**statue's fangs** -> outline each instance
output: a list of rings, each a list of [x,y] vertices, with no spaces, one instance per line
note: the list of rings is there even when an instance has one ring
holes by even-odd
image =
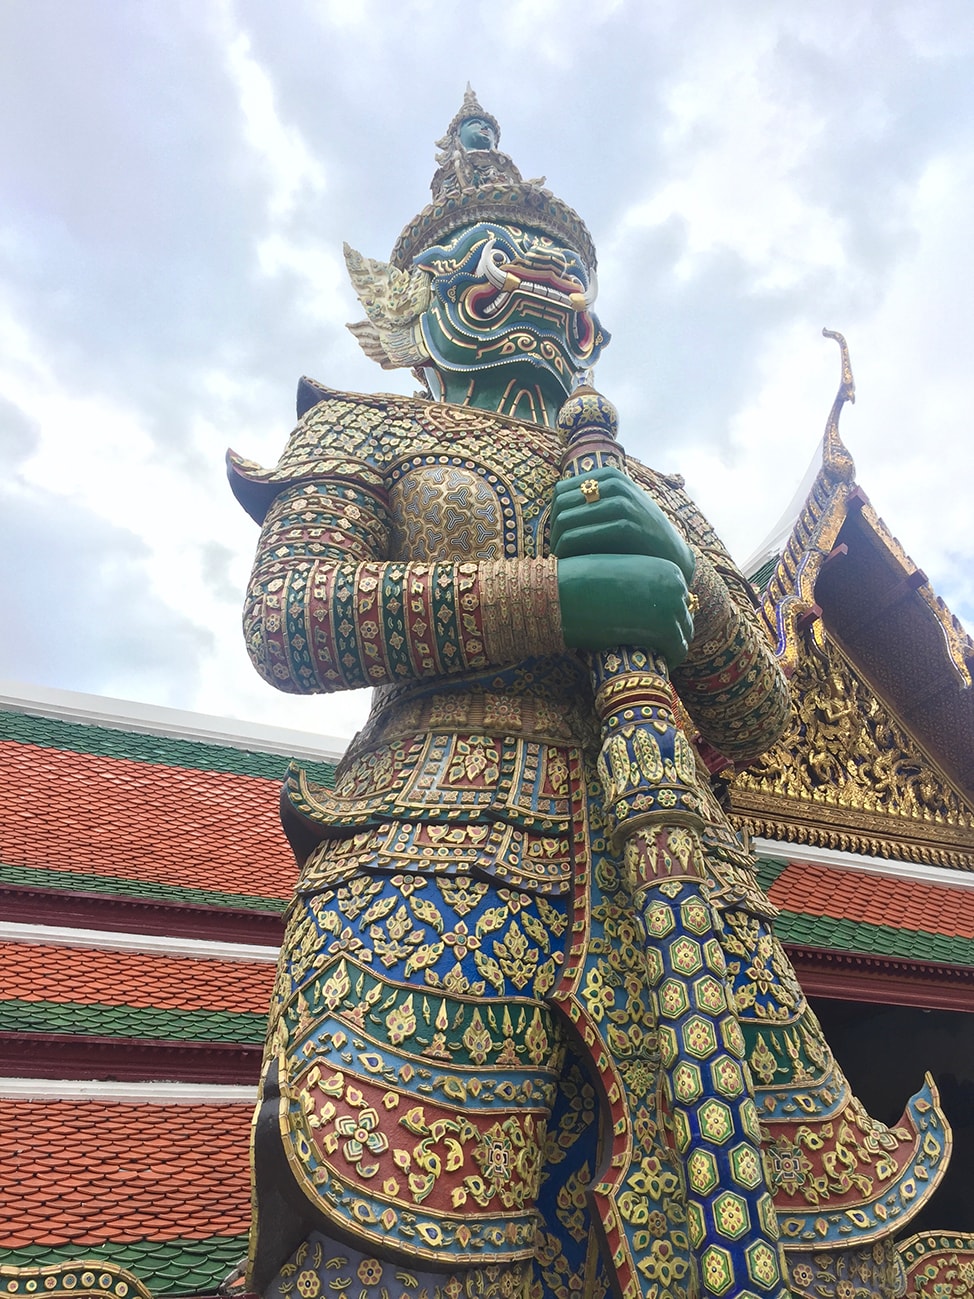
[[[752,860],[713,798],[695,740],[742,764],[772,745],[788,719],[788,692],[742,576],[680,485],[624,457],[613,408],[584,381],[609,339],[593,311],[597,291],[595,247],[579,216],[498,150],[499,126],[469,92],[439,145],[432,201],[403,231],[388,263],[345,252],[367,318],[351,330],[380,365],[415,369],[429,397],[360,396],[301,381],[298,424],[277,467],[266,471],[230,453],[232,488],[263,529],[244,614],[248,647],[259,672],[280,690],[310,693],[373,685],[374,708],[328,791],[292,767],[283,794],[284,823],[302,871],[287,920],[255,1124],[250,1287],[272,1299],[499,1296],[776,1296],[894,1296],[900,1279],[892,1238],[926,1200],[942,1171],[949,1139],[930,1083],[912,1099],[898,1128],[873,1122],[851,1094],[773,932],[774,909],[756,882]]]

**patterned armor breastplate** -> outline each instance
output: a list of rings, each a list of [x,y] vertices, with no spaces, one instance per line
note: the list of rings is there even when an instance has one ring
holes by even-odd
[[[399,467],[393,474],[389,495],[392,553],[396,558],[409,561],[496,560],[504,556],[504,529],[501,498],[495,485],[497,478],[456,463],[429,463],[427,456]]]

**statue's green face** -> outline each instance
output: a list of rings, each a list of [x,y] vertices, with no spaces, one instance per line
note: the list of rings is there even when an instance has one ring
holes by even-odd
[[[464,148],[470,150],[488,150],[496,148],[496,133],[490,123],[480,117],[471,117],[462,122],[459,129],[459,139]]]
[[[580,256],[550,236],[529,228],[483,222],[462,229],[443,245],[424,250],[413,263],[432,275],[432,300],[421,318],[422,335],[434,365],[450,389],[456,391],[458,379],[503,390],[512,383],[530,384],[556,405],[570,392],[574,375],[593,366],[609,338],[590,309],[595,293],[594,281]]]

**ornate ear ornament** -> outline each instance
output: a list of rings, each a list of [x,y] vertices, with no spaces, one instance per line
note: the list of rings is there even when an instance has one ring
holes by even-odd
[[[419,325],[420,315],[430,304],[431,278],[428,272],[416,268],[402,270],[387,262],[365,257],[346,243],[344,247],[345,261],[354,290],[366,312],[369,319],[347,325],[369,358],[378,362],[384,369],[409,368],[427,363],[431,358],[423,342]]]

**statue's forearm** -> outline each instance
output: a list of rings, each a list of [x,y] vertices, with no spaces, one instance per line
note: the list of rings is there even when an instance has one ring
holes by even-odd
[[[754,619],[747,618],[732,597],[722,577],[705,557],[699,559],[691,589],[698,599],[694,636],[686,661],[672,673],[681,698],[706,740],[732,761],[743,763],[760,756],[779,738],[789,718],[789,689],[770,645]]]
[[[339,493],[317,485],[291,489],[280,496],[268,513],[250,585],[244,619],[248,648],[259,673],[278,689],[296,693],[326,692],[480,669],[563,649],[555,559],[421,563],[382,558],[379,548],[387,536],[383,521],[365,510],[364,497],[354,501],[346,484]]]

